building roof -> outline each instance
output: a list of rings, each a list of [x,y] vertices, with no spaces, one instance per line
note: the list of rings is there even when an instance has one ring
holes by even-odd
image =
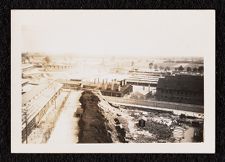
[[[184,75],[183,75],[179,75],[175,76],[168,76],[164,78],[160,78],[158,82],[157,89],[159,88],[164,89],[172,90],[187,91],[199,92],[202,93],[204,88],[204,81],[203,76]]]
[[[32,90],[32,89],[36,86],[31,84],[27,84],[23,86],[22,87],[22,92],[25,93],[26,93]]]
[[[110,92],[118,92],[118,93],[122,92],[122,93],[127,89],[131,87],[131,85],[129,84],[123,85],[125,86],[121,86],[118,84],[114,84],[113,87],[113,91],[111,88],[112,85],[111,84],[107,84],[107,88],[109,89],[104,89],[100,90],[103,91],[107,92],[105,91]],[[119,89],[119,85],[121,89],[119,90],[121,91],[116,91]]]
[[[29,68],[34,66],[31,64],[22,64],[22,68],[23,70]]]
[[[29,80],[27,79],[22,79],[22,85],[29,82]]]
[[[61,82],[59,83],[65,84],[69,84],[80,85],[81,83],[81,81],[76,80],[78,81],[72,80],[64,80],[62,79],[57,81]]]
[[[131,84],[127,84],[121,87],[121,92],[122,92],[128,88],[133,86],[129,85]]]
[[[155,71],[148,69],[144,71],[136,70],[138,71],[134,70],[130,70],[129,73],[130,74],[141,75],[145,74],[143,75],[159,75],[165,73],[160,71],[157,71],[153,70]]]
[[[42,89],[43,92],[40,92],[43,94],[36,96],[36,99],[31,102],[33,103],[29,103],[31,104],[24,106],[26,107],[22,107],[23,110],[27,109],[27,119],[29,123],[34,117],[48,102],[62,86],[62,84],[56,83],[52,83],[54,84],[50,87],[44,90]],[[24,95],[27,96],[28,95],[25,95],[26,94],[34,93],[33,89],[32,91],[28,92],[24,94],[22,97],[23,102],[24,100]],[[25,120],[23,116],[23,121]],[[37,86],[37,87],[41,88],[38,86]],[[35,90],[37,90],[36,88]]]
[[[22,105],[24,105],[31,101],[33,98],[39,94],[51,84],[53,84],[53,82],[51,83],[49,85],[49,83],[37,85],[36,87],[35,85],[33,89],[32,87],[32,90],[28,92],[23,94],[22,97]]]

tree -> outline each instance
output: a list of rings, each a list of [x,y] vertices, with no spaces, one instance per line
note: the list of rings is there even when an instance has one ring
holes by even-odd
[[[152,69],[153,63],[149,63],[149,69]]]
[[[30,57],[32,57],[27,53],[22,53],[22,63],[31,63]]]
[[[180,66],[179,66],[178,70],[181,71],[185,70],[184,69],[182,65]]]
[[[165,71],[169,71],[170,69],[170,67],[168,65],[165,69]]]
[[[27,60],[26,56],[22,56],[22,63],[26,63],[26,58]]]
[[[50,57],[48,56],[46,56],[45,59],[46,64],[49,64],[51,61]]]
[[[191,72],[192,68],[191,70],[191,67],[187,67],[187,72]]]
[[[154,64],[154,68],[155,70],[158,69],[158,65],[156,64]]]
[[[193,72],[197,72],[199,70],[196,68],[197,67],[193,68]]]
[[[159,66],[159,69],[162,70],[165,68],[163,66]]]
[[[201,73],[205,72],[204,71],[204,67],[203,66],[199,66],[198,68],[198,72]]]

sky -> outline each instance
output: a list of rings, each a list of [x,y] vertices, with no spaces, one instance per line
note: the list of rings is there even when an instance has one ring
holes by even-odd
[[[211,39],[213,39],[213,26],[214,12],[207,10],[134,10],[48,10],[14,10],[12,15],[15,22],[15,26],[21,28],[22,44],[22,52],[43,52],[51,55],[58,54],[70,54],[78,56],[125,56],[129,57],[134,56],[138,57],[145,56],[204,56],[211,44]]]

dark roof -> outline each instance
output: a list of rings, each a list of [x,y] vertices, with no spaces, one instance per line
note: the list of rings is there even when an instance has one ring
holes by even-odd
[[[126,90],[128,88],[132,86],[130,84],[126,84],[126,85],[119,87],[122,89],[119,91],[115,91],[118,90],[119,86],[119,84],[114,84],[113,86],[113,90],[111,90],[111,86],[113,85],[108,85],[107,88],[109,89],[104,90],[106,89],[102,89],[102,91],[113,92],[122,92]]]
[[[204,86],[204,81],[203,76],[199,76],[185,75],[178,75],[176,76],[168,76],[164,78],[160,78],[158,82],[157,89],[159,88],[163,89],[174,90],[191,91],[196,92],[203,92]]]

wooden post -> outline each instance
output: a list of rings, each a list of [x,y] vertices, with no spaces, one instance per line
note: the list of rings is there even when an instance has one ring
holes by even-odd
[[[25,120],[26,132],[26,145],[28,142],[28,138],[27,125],[27,112],[25,112]]]

